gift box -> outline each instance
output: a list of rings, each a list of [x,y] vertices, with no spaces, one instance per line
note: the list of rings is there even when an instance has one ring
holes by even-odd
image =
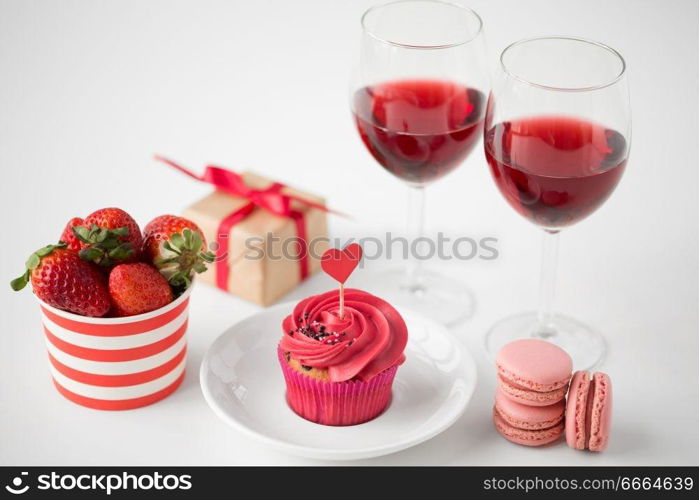
[[[219,167],[207,166],[203,175],[199,176],[169,160],[158,158],[191,177],[210,184],[216,188],[212,193],[188,207],[182,215],[197,224],[203,232],[211,250],[216,256],[216,262],[197,280],[220,288],[230,293],[263,306],[269,305],[285,295],[305,279],[320,269],[320,257],[328,247],[327,228],[327,210],[321,197],[283,185],[251,172],[238,173]]]

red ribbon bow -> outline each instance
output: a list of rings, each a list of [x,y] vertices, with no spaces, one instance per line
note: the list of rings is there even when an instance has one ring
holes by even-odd
[[[156,155],[155,159],[165,163],[194,179],[211,184],[220,190],[235,196],[245,198],[257,206],[278,215],[288,217],[291,213],[291,201],[294,200],[313,208],[317,208],[326,212],[333,212],[322,204],[318,203],[296,196],[283,193],[279,190],[286,186],[280,183],[275,183],[264,189],[255,189],[246,185],[241,175],[233,171],[213,165],[207,165],[203,175],[198,175],[169,159]]]
[[[321,204],[300,197],[280,192],[285,186],[280,183],[274,183],[263,189],[254,189],[245,184],[242,175],[221,167],[210,165],[206,167],[203,175],[198,175],[169,159],[156,155],[155,159],[172,167],[192,178],[212,185],[218,189],[234,196],[245,198],[250,202],[231,213],[223,219],[219,225],[217,235],[216,285],[223,290],[228,290],[229,272],[229,266],[227,261],[228,249],[228,237],[233,226],[245,218],[257,207],[264,209],[276,215],[293,219],[296,225],[299,248],[299,265],[301,280],[305,279],[308,275],[307,247],[305,221],[303,212],[291,208],[292,201],[297,201],[307,206],[328,212],[333,212]]]

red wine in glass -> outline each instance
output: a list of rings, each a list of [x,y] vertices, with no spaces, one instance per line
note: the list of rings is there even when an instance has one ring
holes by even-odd
[[[353,109],[358,129],[363,142],[379,164],[396,176],[412,184],[421,185],[440,178],[461,164],[474,147],[480,135],[484,109],[485,97],[481,92],[449,81],[429,80],[404,80],[363,87],[354,94]]]
[[[522,215],[534,223],[549,229],[555,229],[571,225],[591,214],[610,196],[620,179],[626,163],[628,147],[626,139],[618,132],[584,120],[560,116],[543,116],[499,123],[488,130],[485,135],[485,153],[493,176],[499,189],[509,203]]]

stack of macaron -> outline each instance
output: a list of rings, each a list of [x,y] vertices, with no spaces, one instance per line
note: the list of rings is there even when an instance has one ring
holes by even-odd
[[[538,446],[554,442],[564,433],[565,423],[565,398],[572,372],[572,360],[566,352],[554,344],[538,339],[520,339],[505,345],[498,354],[496,361],[498,377],[498,385],[493,416],[496,429],[507,439],[515,443],[530,446]]]
[[[578,371],[571,377],[573,365],[570,356],[560,347],[540,339],[529,338],[514,341],[504,346],[499,353],[496,360],[498,383],[493,414],[494,424],[499,433],[509,441],[526,446],[539,446],[555,442],[565,433],[567,442],[573,449],[605,450],[608,441],[611,417],[611,382],[607,374]]]

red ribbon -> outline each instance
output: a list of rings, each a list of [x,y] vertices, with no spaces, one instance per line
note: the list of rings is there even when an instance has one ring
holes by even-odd
[[[276,215],[292,219],[295,223],[299,245],[299,264],[301,280],[307,279],[308,273],[308,257],[305,220],[303,212],[291,208],[291,201],[297,201],[307,206],[328,212],[332,212],[322,204],[310,201],[300,197],[280,192],[285,186],[280,183],[274,183],[264,189],[255,189],[246,185],[241,175],[237,173],[221,167],[210,165],[206,167],[203,175],[198,175],[169,159],[156,155],[155,159],[165,163],[194,179],[210,184],[218,189],[234,196],[246,198],[249,202],[225,217],[219,224],[217,236],[217,242],[218,246],[216,268],[216,285],[220,288],[227,291],[230,271],[227,258],[229,247],[229,236],[233,226],[243,220],[257,207],[264,209]]]

